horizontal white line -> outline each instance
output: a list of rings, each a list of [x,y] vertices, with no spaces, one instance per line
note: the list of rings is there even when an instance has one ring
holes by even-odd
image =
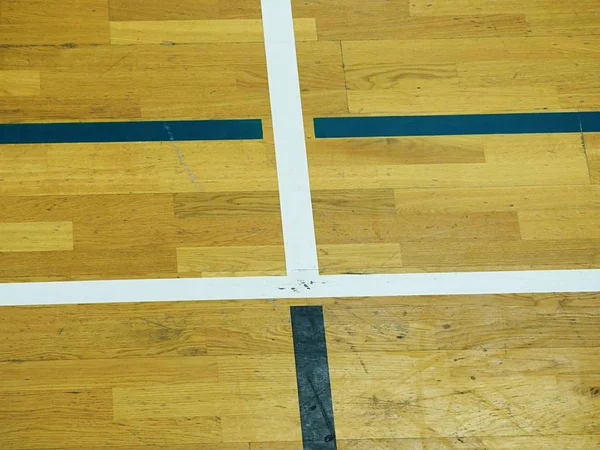
[[[343,275],[319,276],[318,269],[305,144],[290,0],[262,0],[270,92],[271,99],[287,268],[288,277],[267,277],[99,281],[12,283],[0,284],[0,306],[127,302],[299,298],[481,294],[563,292],[600,292],[600,269],[580,270],[522,271],[369,275]]]
[[[287,298],[363,297],[393,296],[527,293],[560,292],[600,292],[600,269],[580,270],[524,271],[371,275],[337,275],[302,278],[288,277],[258,277],[236,278],[137,280],[12,283],[0,284],[0,306],[94,303],[152,302],[161,301],[272,299]]]

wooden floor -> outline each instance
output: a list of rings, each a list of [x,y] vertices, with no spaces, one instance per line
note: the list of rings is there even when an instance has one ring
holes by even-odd
[[[0,450],[299,450],[303,449],[290,306],[323,305],[337,444],[339,450],[510,449],[598,449],[600,442],[600,293],[367,298],[111,304],[0,308]],[[571,3],[554,0],[454,0],[292,0],[320,272],[324,274],[600,268],[600,133],[446,136],[409,138],[315,139],[312,121],[314,117],[581,111],[600,111],[600,10],[598,0]],[[279,275],[286,272],[260,0],[0,0],[0,123],[155,121],[214,119],[262,119],[264,139],[237,141],[185,141],[173,136],[163,142],[0,145],[0,282]]]
[[[0,317],[0,445],[1,449],[124,449],[302,450],[289,305],[323,304],[338,448],[342,450],[456,449],[592,449],[600,447],[600,294],[549,294],[529,295],[339,299],[296,301],[201,302],[86,305],[3,308]]]
[[[171,5],[161,1],[89,0],[48,1],[2,0],[0,31],[0,123],[70,122],[263,118],[265,138],[261,141],[179,141],[176,135],[168,142],[88,144],[0,145],[0,281],[194,277],[248,275],[281,275],[285,273],[278,191],[259,0],[233,1],[229,0],[179,1]]]
[[[600,133],[356,139],[313,139],[313,116],[449,114],[596,110],[600,108],[600,17],[597,0],[587,0],[574,5],[552,0],[501,3],[484,0],[428,1],[293,0],[293,4],[320,269],[322,273],[367,273],[600,268]],[[259,0],[208,0],[183,2],[104,0],[48,2],[4,0],[1,6],[0,41],[0,123],[263,118],[265,139],[240,142],[174,141],[146,143],[0,145],[0,281],[17,281],[275,275],[286,273]]]
[[[573,4],[551,0],[515,2],[479,0],[341,1],[293,0],[295,18],[316,18],[317,42],[297,42],[320,268],[322,273],[366,273],[583,268],[600,267],[600,135],[592,133],[360,139],[314,139],[311,117],[363,115],[432,115],[522,112],[591,111],[600,109],[600,10],[597,0],[589,0]]]

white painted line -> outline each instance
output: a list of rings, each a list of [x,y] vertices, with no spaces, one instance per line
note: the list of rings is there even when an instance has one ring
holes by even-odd
[[[275,140],[288,277],[274,277],[102,281],[29,283],[0,283],[0,306],[56,304],[204,300],[344,297],[528,293],[557,292],[600,292],[600,269],[580,270],[526,271],[368,275],[344,275],[318,276],[318,270],[300,96],[290,0],[262,0],[270,91]]]
[[[318,276],[318,268],[317,253],[314,229],[305,138],[293,24],[291,2],[286,0],[261,0],[268,76],[274,136],[284,241],[287,272],[289,276],[309,277],[313,278]]]
[[[369,297],[424,295],[492,294],[559,292],[600,292],[600,270],[566,270],[562,271],[544,271],[412,274],[380,275],[346,275],[322,276],[304,281],[288,277],[261,277],[193,279],[143,280],[26,283],[12,283],[0,285],[0,306],[96,303],[151,302],[162,301],[271,299],[284,298]]]

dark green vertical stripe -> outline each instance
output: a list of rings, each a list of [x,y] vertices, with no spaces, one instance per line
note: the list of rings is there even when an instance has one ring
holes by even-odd
[[[303,443],[304,450],[337,450],[330,381],[322,306],[309,306],[307,307],[291,307],[291,317],[300,412]]]

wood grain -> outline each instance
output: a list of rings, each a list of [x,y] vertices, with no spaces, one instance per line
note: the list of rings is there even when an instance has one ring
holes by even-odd
[[[177,249],[177,255],[178,273],[196,273],[202,276],[208,276],[222,273],[227,274],[248,275],[285,275],[285,260],[282,246],[259,246],[255,247],[242,246],[238,247],[186,247]]]
[[[111,44],[121,45],[136,44],[153,44],[170,43],[175,44],[190,43],[213,42],[263,42],[263,34],[262,19],[230,19],[228,20],[188,20],[142,21],[138,20],[132,21],[114,21],[110,23]],[[302,19],[295,22],[296,34],[299,40],[317,40],[314,20]]]
[[[74,45],[89,44],[107,44],[109,40],[108,17],[108,0],[66,0],[62,2],[38,0],[4,0],[1,5],[2,23],[0,30],[0,40],[3,45],[64,45],[69,47]]]
[[[600,184],[600,133],[585,133],[583,137],[583,142],[586,153],[591,180],[593,184]]]
[[[160,2],[90,0],[43,4],[38,1],[10,0],[2,3],[0,82],[0,123],[254,118],[265,121],[265,138],[261,141],[180,141],[177,135],[167,142],[129,143],[6,145],[0,147],[0,258],[0,281],[30,281],[225,276],[284,273],[283,246],[272,132],[269,127],[270,105],[259,2],[212,0],[167,5]],[[315,20],[307,18],[296,23],[301,37],[316,39]],[[55,230],[51,224],[70,225]]]
[[[582,448],[594,448],[597,443],[597,426],[594,416],[598,410],[596,386],[598,382],[598,340],[593,331],[600,319],[598,294],[567,294],[442,297],[408,297],[401,299],[332,299],[326,301],[325,315],[338,448],[357,450],[375,449],[472,448],[557,448],[563,445],[578,445]]]
[[[164,142],[14,145],[0,145],[0,281],[35,281],[225,276],[284,273],[283,247],[260,1],[215,0],[164,2],[159,1],[85,0],[69,1],[7,0],[0,5],[0,123],[135,121],[143,120],[262,119],[265,128],[263,141],[180,141],[177,135]],[[301,18],[295,23],[299,39],[317,41],[315,18]],[[51,224],[72,223],[70,232],[51,229]]]
[[[113,305],[5,308],[0,316],[0,400],[1,447],[9,449],[73,449],[73,439],[87,448],[148,448],[241,450],[273,441],[297,441],[301,438],[288,302],[254,301],[246,307],[236,302],[129,304]],[[247,339],[247,333],[256,337],[253,343]]]
[[[0,224],[0,252],[25,252],[48,251],[68,251],[73,250],[73,226],[72,222],[35,222],[15,223],[5,222]]]
[[[40,74],[38,71],[20,70],[0,70],[0,97],[12,96],[21,97],[40,95],[41,91],[40,82]]]
[[[314,139],[312,117],[367,115],[432,115],[595,110],[600,106],[598,91],[598,18],[593,0],[574,5],[548,0],[529,0],[522,4],[482,0],[389,2],[327,1],[293,1],[295,17],[316,18],[318,41],[298,44],[299,67],[320,268],[322,273],[368,273],[587,268],[598,268],[598,213],[600,193],[594,186],[600,181],[598,146],[595,133],[398,137],[358,139]],[[385,190],[393,190],[395,215],[378,203]],[[346,101],[333,101],[341,90],[346,93]]]
[[[351,450],[413,448],[502,448],[551,449],[572,445],[592,449],[598,444],[598,412],[600,296],[596,293],[551,294],[525,294],[328,299],[233,302],[187,302],[77,305],[3,308],[0,317],[0,426],[3,449],[75,450],[74,442],[95,450],[171,449],[180,450],[298,450],[302,448],[289,305],[323,305],[338,447]]]

